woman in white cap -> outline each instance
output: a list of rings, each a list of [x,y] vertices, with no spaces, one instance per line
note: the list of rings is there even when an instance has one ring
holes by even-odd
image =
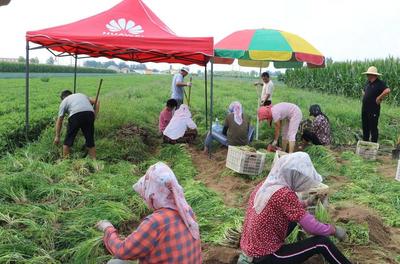
[[[255,263],[274,264],[302,263],[314,255],[321,254],[329,264],[346,264],[351,263],[338,249],[328,237],[332,235],[341,240],[346,239],[346,231],[341,227],[320,223],[314,216],[307,212],[305,208],[316,203],[318,199],[315,195],[304,201],[299,200],[296,192],[307,191],[322,182],[322,178],[316,171],[307,153],[301,152],[285,155],[277,160],[265,181],[259,184],[250,196],[246,213],[240,245],[242,251],[238,263]],[[304,231],[314,236],[308,238],[292,244],[285,244],[285,239],[299,223]]]
[[[107,250],[115,256],[115,259],[108,261],[109,264],[129,263],[122,260],[139,260],[139,264],[152,263],[167,263],[202,264],[200,233],[199,235],[199,227],[195,220],[195,215],[185,199],[182,187],[179,184],[172,170],[165,163],[159,162],[150,167],[142,178],[133,186],[133,190],[141,196],[153,213],[145,218],[136,230],[125,239],[121,239],[117,231],[109,221],[103,220],[97,223],[96,227],[105,233],[103,240]]]
[[[380,74],[376,67],[372,66],[368,68],[367,72],[362,73],[366,75],[368,80],[365,87],[363,91],[362,108],[362,118],[363,140],[368,141],[377,142],[379,133],[378,132],[378,123],[380,112],[380,105],[383,100],[391,91],[383,81],[379,79]]]
[[[177,107],[178,109],[183,102],[184,94],[184,87],[186,86],[190,86],[193,84],[190,82],[184,82],[184,78],[189,72],[189,68],[187,67],[182,67],[179,73],[175,74],[172,81],[171,90],[171,99],[175,99],[179,105]]]
[[[197,135],[197,127],[191,117],[191,113],[188,106],[186,104],[182,104],[180,108],[176,110],[172,118],[167,126],[163,132],[164,138],[163,136],[164,142],[173,144],[180,143],[190,143],[194,141]]]

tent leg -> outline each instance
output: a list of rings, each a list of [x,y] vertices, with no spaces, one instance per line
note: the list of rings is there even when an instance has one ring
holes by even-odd
[[[76,87],[77,71],[77,55],[75,55],[75,60],[74,75],[74,93],[76,93]]]
[[[212,135],[212,129],[213,111],[213,67],[214,61],[212,57],[211,59],[211,69],[210,86],[210,128],[209,126],[210,135]],[[208,155],[209,153],[209,158],[211,158],[211,152],[209,148]]]
[[[25,60],[26,67],[25,84],[26,82],[25,97],[25,136],[27,141],[29,140],[29,136],[28,138],[30,126],[29,121],[29,70],[30,72],[29,63],[29,41],[26,41],[26,62]]]
[[[208,105],[207,90],[207,63],[205,66],[205,115],[206,131],[208,128],[208,107],[207,103]]]

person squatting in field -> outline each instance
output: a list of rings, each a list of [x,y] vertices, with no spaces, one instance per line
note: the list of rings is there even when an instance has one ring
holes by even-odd
[[[160,112],[159,119],[159,132],[162,134],[169,123],[172,118],[177,106],[177,101],[174,99],[169,99],[166,104],[166,107]]]
[[[346,231],[340,227],[321,223],[312,215],[306,211],[305,207],[315,204],[318,200],[317,196],[311,196],[305,201],[300,201],[296,193],[306,191],[322,183],[322,178],[315,169],[308,154],[303,152],[297,152],[280,157],[272,168],[266,180],[258,185],[251,194],[246,212],[240,244],[242,252],[237,264],[252,263],[274,264],[285,263],[302,263],[313,255],[320,254],[331,264],[346,264],[351,263],[338,249],[328,237],[332,235],[341,240],[346,239]],[[285,244],[285,239],[298,224],[305,231],[313,236],[292,244]]]
[[[171,98],[176,100],[178,105],[177,106],[178,109],[183,102],[184,94],[184,87],[187,86],[189,87],[193,85],[192,84],[191,82],[184,82],[184,78],[189,72],[189,68],[187,67],[182,67],[179,73],[175,74],[172,81],[171,88]]]
[[[274,139],[272,145],[275,147],[278,143],[281,128],[282,126],[282,150],[286,151],[289,142],[289,153],[294,152],[294,149],[296,140],[296,136],[300,123],[302,119],[302,113],[300,109],[297,105],[290,103],[282,102],[275,105],[261,106],[258,110],[258,117],[260,121],[265,120],[269,121],[270,123],[274,122]]]
[[[69,113],[67,131],[63,144],[63,157],[68,157],[70,154],[70,150],[73,145],[76,135],[81,129],[86,140],[85,145],[88,150],[89,156],[94,159],[96,158],[96,152],[94,138],[94,122],[99,110],[100,102],[88,97],[81,93],[72,94],[72,92],[68,90],[64,90],[61,94],[61,99],[62,101],[59,107],[59,112],[55,127],[55,134],[54,144],[58,145],[60,142],[60,137],[65,114]]]
[[[247,115],[244,114],[242,105],[237,101],[233,101],[230,105],[228,109],[228,113],[225,119],[224,125],[223,127],[217,124],[212,127],[212,134],[208,133],[204,145],[204,153],[208,152],[214,139],[223,145],[228,146],[228,145],[235,146],[243,146],[248,144],[252,137],[254,130],[250,125],[250,121]]]
[[[182,104],[175,112],[173,116],[163,133],[164,136],[163,139],[165,143],[175,144],[178,143],[190,143],[194,141],[197,135],[197,127],[193,120],[192,121],[191,113],[188,106],[186,104]]]
[[[154,210],[152,214],[146,217],[136,230],[124,239],[121,239],[117,231],[109,221],[105,220],[99,221],[95,226],[104,233],[103,241],[108,251],[116,258],[109,261],[108,264],[117,264],[128,263],[123,260],[139,260],[139,264],[154,263],[162,263],[201,264],[202,262],[199,228],[192,210],[185,199],[182,187],[179,184],[172,170],[162,162],[158,162],[150,167],[144,176],[139,179],[137,183],[133,185],[133,189],[142,197],[146,204],[150,209]]]
[[[305,128],[302,134],[302,139],[306,144],[310,142],[315,145],[327,145],[331,144],[331,132],[329,120],[327,116],[323,113],[319,105],[315,104],[310,106],[309,111],[310,115],[314,118],[312,121],[309,129]]]
[[[391,91],[383,81],[379,79],[380,74],[376,67],[372,66],[368,68],[367,72],[362,73],[366,75],[368,80],[366,84],[362,93],[363,94],[362,105],[362,118],[363,140],[366,141],[378,142],[378,138],[379,134],[378,129],[378,124],[380,113],[380,105],[383,100]]]

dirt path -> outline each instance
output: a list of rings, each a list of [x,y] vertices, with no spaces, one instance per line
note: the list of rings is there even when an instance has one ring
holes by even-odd
[[[371,209],[361,205],[349,201],[345,203],[335,203],[329,207],[329,213],[334,221],[338,223],[345,223],[353,221],[359,224],[368,224],[370,244],[366,245],[357,245],[341,243],[340,247],[351,256],[352,263],[367,264],[385,263],[396,264],[395,260],[397,256],[400,256],[400,228],[393,228],[385,226],[381,217]],[[200,151],[193,148],[188,148],[195,166],[198,171],[197,179],[201,181],[209,188],[220,194],[227,206],[238,207],[245,208],[248,197],[251,191],[262,179],[253,180],[247,179],[234,173],[225,167],[227,149],[219,149],[213,154],[211,159]],[[236,263],[239,250],[237,249],[205,245],[203,247],[203,262],[210,264],[232,264]],[[377,168],[380,174],[392,179],[396,171],[397,165],[390,157],[380,156],[377,160],[381,163]],[[346,177],[339,175],[333,175],[329,177],[328,183],[331,194],[339,190],[349,182]],[[308,264],[322,264],[325,262],[319,257],[315,257],[305,262]],[[340,160],[340,153],[334,153],[339,164],[346,164],[346,161]]]
[[[210,160],[207,155],[200,151],[193,148],[187,148],[192,157],[192,160],[198,172],[196,179],[201,181],[209,188],[220,194],[227,206],[236,207],[241,207],[245,208],[248,196],[251,191],[262,179],[254,180],[246,179],[243,177],[239,176],[232,171],[226,168],[225,165],[227,152],[227,148],[219,148],[212,156]]]

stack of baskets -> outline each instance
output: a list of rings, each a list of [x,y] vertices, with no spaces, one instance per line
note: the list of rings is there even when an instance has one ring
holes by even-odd
[[[379,147],[379,144],[377,143],[372,142],[364,141],[359,140],[357,144],[356,153],[366,159],[372,160],[376,160],[377,155]]]
[[[264,167],[266,154],[258,151],[254,152],[246,149],[246,147],[228,146],[228,152],[226,162],[226,167],[230,168],[236,172],[243,174],[254,175],[259,175],[262,171]]]

